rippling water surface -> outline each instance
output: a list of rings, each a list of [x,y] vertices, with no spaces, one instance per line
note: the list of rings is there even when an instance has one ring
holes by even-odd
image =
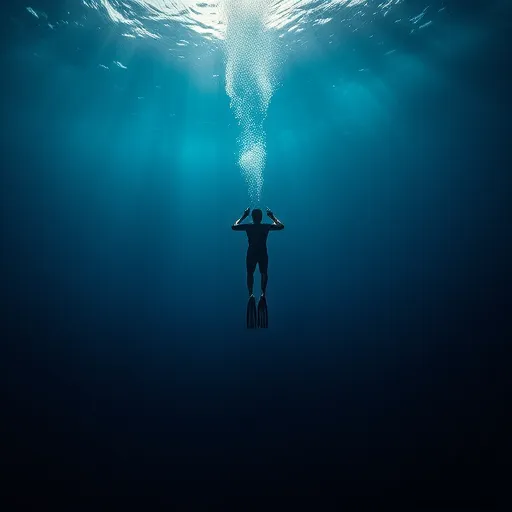
[[[104,0],[84,0],[84,4],[103,13],[116,23],[124,25],[133,36],[160,38],[169,37],[170,22],[178,23],[209,39],[225,39],[230,21],[229,15],[235,8],[260,13],[265,28],[279,31],[281,35],[298,33],[304,30],[310,25],[321,25],[333,22],[337,23],[341,22],[350,29],[354,29],[368,23],[376,16],[387,16],[403,3],[408,3],[403,0],[378,1],[374,0],[326,0],[322,1],[292,0],[262,0],[246,1],[221,0],[214,2],[198,2],[190,0],[171,1],[153,0],[134,0],[125,2]],[[426,2],[421,10],[403,21],[423,28],[431,19],[436,6]]]

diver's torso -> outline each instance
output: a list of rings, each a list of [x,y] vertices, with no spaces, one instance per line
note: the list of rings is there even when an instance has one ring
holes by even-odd
[[[254,252],[266,252],[267,250],[266,244],[269,230],[268,229],[268,224],[251,224],[247,226],[247,234],[249,246],[247,251]]]

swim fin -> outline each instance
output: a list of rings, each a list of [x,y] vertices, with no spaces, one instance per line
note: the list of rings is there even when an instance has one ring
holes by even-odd
[[[268,312],[266,300],[264,296],[261,296],[258,302],[258,311],[257,309],[258,317],[258,327],[261,328],[268,328]]]
[[[247,328],[252,329],[258,328],[257,327],[257,320],[256,303],[254,295],[251,295],[248,302],[247,307],[246,320],[247,324]]]

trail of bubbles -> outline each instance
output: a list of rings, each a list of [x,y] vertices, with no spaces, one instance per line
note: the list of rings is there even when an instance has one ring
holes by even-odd
[[[226,26],[225,42],[226,58],[226,91],[231,100],[231,107],[241,129],[239,140],[239,165],[247,182],[251,201],[257,204],[261,199],[266,159],[266,139],[263,125],[276,83],[277,54],[273,34],[266,26],[273,0],[224,0],[222,8]]]

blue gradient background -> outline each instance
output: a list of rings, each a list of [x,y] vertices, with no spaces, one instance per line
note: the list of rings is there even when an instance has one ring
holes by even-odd
[[[212,503],[218,498],[284,496],[328,501],[335,494],[345,499],[402,501],[412,507],[483,503],[492,511],[502,502],[497,480],[510,453],[499,436],[505,433],[505,344],[510,340],[510,199],[511,185],[509,45],[510,9],[505,2],[445,2],[451,17],[413,40],[395,41],[396,54],[375,54],[358,39],[348,40],[362,58],[320,44],[288,56],[266,120],[267,154],[263,200],[287,226],[284,232],[269,234],[269,331],[245,331],[245,236],[229,229],[248,203],[247,188],[236,164],[238,130],[224,90],[222,53],[215,51],[204,65],[209,72],[166,58],[150,45],[129,42],[128,61],[117,39],[70,28],[48,35],[21,6],[5,8],[2,56],[1,153],[2,372],[7,392],[4,422],[8,431],[5,461],[11,478],[44,497],[61,495],[63,486],[74,496],[161,496],[170,503]],[[123,60],[128,70],[98,68],[101,61]],[[67,8],[63,3],[40,3],[50,13]],[[363,60],[371,72],[359,72]]]

